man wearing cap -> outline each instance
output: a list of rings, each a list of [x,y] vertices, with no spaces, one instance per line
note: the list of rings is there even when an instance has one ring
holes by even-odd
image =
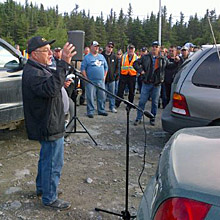
[[[92,41],[91,44],[90,49],[90,53],[84,57],[84,59],[81,65],[81,69],[83,76],[87,78],[92,82],[98,86],[103,88],[104,90],[105,86],[105,80],[108,69],[108,66],[106,61],[103,55],[99,53],[99,43],[96,41]],[[104,91],[98,89],[93,85],[89,83],[86,83],[85,90],[86,88],[87,106],[87,115],[90,119],[94,117],[95,108],[94,101],[94,96],[96,93],[98,115],[107,116],[108,114],[105,110],[105,101],[106,97]]]
[[[189,54],[189,56],[192,56],[194,53],[194,49],[195,45],[192,43],[189,42],[184,45],[184,46],[188,48]]]
[[[187,59],[189,58],[189,48],[185,46],[184,45],[181,49],[181,56],[180,59],[181,57],[180,63],[181,61],[181,64]]]
[[[29,59],[23,70],[22,83],[22,90],[24,110],[25,122],[27,133],[29,139],[39,141],[41,145],[40,156],[38,164],[38,172],[36,180],[36,186],[37,196],[42,196],[42,201],[45,206],[62,210],[70,208],[71,204],[68,202],[58,199],[58,186],[63,164],[63,160],[64,148],[63,144],[64,140],[63,136],[65,131],[64,126],[64,110],[61,91],[66,77],[66,72],[69,68],[69,63],[76,52],[73,52],[74,46],[68,42],[64,45],[61,60],[57,62],[57,66],[56,71],[53,71],[47,66],[51,64],[52,52],[50,46],[56,40],[48,41],[40,36],[32,37],[28,42],[28,49]]]
[[[102,54],[105,58],[108,65],[108,70],[107,75],[105,80],[105,84],[106,90],[107,90],[112,93],[115,94],[115,81],[118,76],[118,64],[116,55],[113,53],[114,43],[112,42],[108,42],[105,49]],[[117,111],[115,108],[115,98],[109,95],[107,95],[109,100],[109,110],[113,113],[117,113]]]
[[[138,58],[136,54],[135,53],[135,49],[134,45],[130,44],[129,44],[127,48],[127,52],[123,55],[121,62],[121,71],[119,81],[118,92],[117,96],[123,98],[123,96],[126,85],[128,86],[129,92],[128,98],[129,102],[133,103],[135,92],[135,87],[137,71],[134,69],[133,64]],[[117,108],[120,106],[121,101],[117,99],[115,104]]]
[[[145,109],[145,106],[148,99],[151,95],[152,100],[151,113],[156,117],[158,107],[159,95],[160,97],[161,84],[164,80],[164,75],[165,67],[169,65],[176,65],[176,63],[170,63],[166,57],[160,56],[160,49],[158,41],[154,41],[152,44],[152,51],[148,54],[141,57],[141,58],[134,62],[134,67],[138,72],[139,73],[143,75],[143,81],[140,98],[138,106],[143,110]],[[143,114],[142,112],[138,110],[136,119],[133,125],[137,125],[141,123],[141,119]],[[153,127],[155,124],[155,118],[151,118],[153,119],[150,119],[150,123]],[[176,59],[179,61],[179,58]]]
[[[62,53],[62,49],[59,47],[58,47],[54,49],[54,57],[56,61],[61,59]]]

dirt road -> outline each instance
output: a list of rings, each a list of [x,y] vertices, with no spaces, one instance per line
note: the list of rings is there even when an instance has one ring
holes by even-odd
[[[118,219],[118,217],[103,213],[99,213],[94,210],[96,207],[119,213],[125,209],[125,166],[126,162],[125,158],[126,146],[126,114],[125,107],[122,103],[117,114],[111,113],[107,117],[95,115],[93,119],[85,117],[86,106],[77,107],[78,116],[80,120],[87,128],[93,137],[97,142],[99,146],[95,146],[88,134],[71,134],[65,145],[65,159],[62,176],[59,188],[63,190],[61,198],[72,202],[72,206],[70,210],[60,212],[60,211],[49,210],[43,207],[40,200],[35,196],[35,180],[40,146],[38,142],[28,141],[23,124],[17,130],[11,131],[0,131],[0,219],[8,220],[11,219],[21,219],[25,220],[30,219],[90,219]],[[129,182],[129,211],[132,215],[136,213],[142,194],[138,184],[138,178],[143,165],[144,139],[144,132],[143,125],[134,126],[133,121],[136,115],[136,111],[131,109],[130,118],[130,139],[129,143],[130,147]],[[162,111],[160,108],[155,127],[149,126],[149,120],[145,119],[147,139],[147,152],[145,170],[141,180],[142,186],[145,187],[151,176],[154,174],[160,153],[169,136],[164,133],[161,128],[160,116]],[[77,122],[77,130],[83,130],[79,124]],[[138,103],[138,96],[134,101]]]

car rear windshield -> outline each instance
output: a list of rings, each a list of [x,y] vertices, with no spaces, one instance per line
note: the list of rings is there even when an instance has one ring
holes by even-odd
[[[193,84],[197,86],[208,87],[216,88],[220,89],[220,61],[217,52],[214,53],[212,53],[207,59],[206,58],[195,72],[192,79]]]

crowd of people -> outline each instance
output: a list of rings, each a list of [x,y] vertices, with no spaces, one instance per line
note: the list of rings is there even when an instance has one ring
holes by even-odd
[[[60,178],[63,165],[65,122],[65,115],[68,111],[68,101],[69,97],[73,98],[74,88],[71,88],[73,80],[67,76],[72,63],[72,59],[76,53],[74,45],[68,42],[61,48],[55,48],[52,52],[51,47],[55,40],[48,41],[40,36],[32,37],[28,42],[27,54],[29,58],[23,70],[22,83],[22,89],[25,123],[29,140],[38,140],[41,146],[40,155],[38,166],[38,172],[36,180],[36,190],[37,196],[42,198],[42,201],[45,206],[62,210],[70,208],[71,204],[58,198],[59,194],[62,193],[58,188]],[[151,98],[151,113],[155,116],[150,120],[150,124],[154,127],[160,96],[162,97],[163,108],[169,102],[170,98],[171,85],[174,77],[181,65],[193,52],[191,48],[195,49],[193,44],[189,43],[180,48],[171,45],[168,50],[160,45],[157,41],[153,41],[150,52],[146,46],[141,49],[140,54],[135,53],[135,47],[132,43],[127,46],[127,50],[124,54],[120,48],[115,55],[114,51],[114,42],[108,42],[103,51],[97,41],[92,41],[89,47],[85,47],[84,54],[84,58],[81,64],[81,72],[83,76],[92,82],[92,84],[81,80],[80,86],[83,91],[82,99],[80,104],[84,104],[86,99],[87,111],[87,116],[94,119],[95,109],[95,100],[97,103],[97,114],[103,116],[108,116],[106,109],[106,102],[109,102],[108,106],[111,113],[116,113],[121,101],[110,95],[106,96],[105,92],[93,85],[100,87],[121,98],[127,93],[129,102],[133,103],[135,94],[139,91],[140,97],[138,105],[140,109],[144,110],[147,101]],[[141,124],[142,111],[138,110],[134,125]]]
[[[101,47],[97,41],[92,41],[90,46],[84,47],[84,58],[80,66],[82,75],[98,86],[105,89],[111,93],[125,99],[126,94],[128,97],[128,101],[133,103],[135,94],[141,94],[138,105],[143,111],[148,100],[151,100],[151,112],[154,116],[154,118],[150,120],[150,124],[154,126],[158,107],[165,108],[170,100],[171,86],[175,75],[179,69],[182,63],[199,48],[191,43],[187,43],[183,46],[170,46],[168,49],[162,46],[160,46],[158,41],[154,41],[151,46],[151,50],[144,46],[137,52],[134,45],[130,44],[127,46],[127,50],[124,54],[120,48],[115,54],[114,51],[114,42],[111,41],[106,44],[105,48]],[[116,113],[121,101],[104,92],[96,87],[79,79],[82,92],[79,104],[85,104],[86,99],[87,111],[87,116],[90,118],[94,118],[96,108],[95,105],[95,100],[97,103],[97,115],[108,116],[106,109],[108,104],[109,112]],[[76,102],[76,95],[74,92],[73,80],[69,79],[63,84],[68,96]],[[61,59],[62,49],[59,47],[53,50],[52,64],[49,66],[53,68],[56,66],[56,62]],[[134,122],[135,126],[141,123],[142,113],[141,111],[137,111],[137,116]]]
[[[83,76],[90,80],[98,86],[104,88],[111,93],[123,99],[128,94],[128,101],[133,103],[134,99],[136,93],[140,93],[140,97],[138,105],[143,111],[148,100],[151,99],[151,112],[154,116],[154,118],[150,120],[150,124],[154,127],[158,106],[166,107],[170,100],[171,86],[175,75],[183,62],[197,50],[196,46],[191,43],[186,43],[183,47],[170,46],[169,49],[159,45],[159,41],[153,41],[150,52],[147,47],[142,47],[141,50],[136,52],[136,47],[132,44],[127,45],[127,50],[124,54],[120,48],[115,55],[114,51],[114,43],[111,41],[107,43],[104,50],[97,41],[92,41],[90,47],[86,47],[84,53],[84,59],[81,65],[81,69]],[[108,101],[109,112],[116,113],[121,101],[108,94],[106,94],[101,90],[86,82],[85,88],[86,92],[87,114],[88,118],[94,118],[95,110],[95,99],[97,102],[97,109],[98,115],[108,116],[108,114],[106,110]],[[141,123],[142,111],[137,111],[137,115],[133,125],[137,125]],[[160,100],[162,100],[162,104],[161,106]]]

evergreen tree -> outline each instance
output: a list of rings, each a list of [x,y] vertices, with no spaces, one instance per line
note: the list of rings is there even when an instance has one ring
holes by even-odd
[[[146,19],[132,18],[133,10],[130,2],[126,16],[121,8],[118,18],[116,14],[112,8],[106,20],[103,18],[103,14],[94,18],[90,16],[90,11],[86,12],[85,10],[79,11],[79,5],[76,4],[70,14],[66,12],[60,15],[58,5],[45,9],[43,4],[38,5],[26,0],[23,5],[12,0],[5,0],[5,2],[0,4],[0,36],[13,45],[16,43],[20,45],[21,49],[25,49],[27,41],[31,36],[41,35],[48,39],[56,39],[55,46],[63,46],[67,39],[67,32],[71,30],[81,30],[85,31],[85,45],[89,46],[92,40],[97,40],[104,47],[108,41],[114,41],[116,49],[126,50],[128,43],[132,43],[138,48],[145,46],[150,46],[152,42],[158,38],[158,22],[159,16],[152,13]],[[210,18],[217,43],[220,41],[220,16],[216,14],[215,10],[207,10],[203,18],[199,19],[197,15],[191,16],[186,23],[183,13],[180,13],[180,17],[173,26],[172,15],[168,16],[165,5],[162,9],[162,42],[164,46],[175,45],[183,45],[187,42],[191,42],[200,45],[208,43],[213,43],[213,39],[208,21],[208,18]]]
[[[96,40],[98,41],[100,45],[104,47],[106,44],[106,33],[104,23],[103,16],[101,13],[101,17],[97,17],[95,23],[95,24]]]
[[[117,44],[118,48],[118,49],[122,49],[124,53],[125,51],[126,53],[127,48],[126,50],[128,43],[128,38],[126,34],[126,18],[124,14],[122,8],[120,11],[119,17],[117,23],[117,27],[119,32],[118,45]]]

